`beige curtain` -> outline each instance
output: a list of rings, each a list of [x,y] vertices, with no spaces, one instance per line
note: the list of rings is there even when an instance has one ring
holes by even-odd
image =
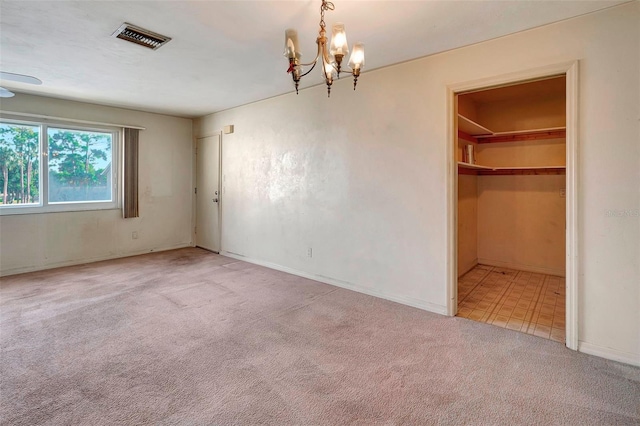
[[[139,129],[124,128],[124,175],[123,190],[124,194],[123,211],[123,218],[130,218],[139,217],[138,202],[138,149]]]

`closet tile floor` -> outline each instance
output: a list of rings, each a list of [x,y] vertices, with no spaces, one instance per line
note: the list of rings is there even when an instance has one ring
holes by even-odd
[[[458,316],[530,334],[565,343],[565,279],[562,277],[482,265],[478,265],[458,279]]]

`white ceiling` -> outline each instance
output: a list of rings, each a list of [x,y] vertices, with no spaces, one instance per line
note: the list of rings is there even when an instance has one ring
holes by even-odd
[[[289,63],[282,55],[285,28],[298,28],[303,60],[315,57],[320,0],[273,1],[46,1],[0,0],[0,71],[31,75],[43,80],[41,87],[3,81],[1,85],[16,91],[190,117],[195,117],[293,91],[290,76],[285,73]],[[339,21],[345,23],[349,43],[361,41],[365,42],[366,68],[358,84],[366,85],[366,71],[447,50],[487,40],[613,6],[626,1],[393,1],[333,0],[336,10],[327,12],[327,26]],[[124,21],[173,38],[170,43],[154,51],[110,36]],[[302,87],[320,84],[320,73],[314,71],[303,79]]]

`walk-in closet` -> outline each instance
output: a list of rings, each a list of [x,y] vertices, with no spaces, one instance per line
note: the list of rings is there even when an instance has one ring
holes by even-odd
[[[457,190],[457,254],[458,276],[457,300],[459,316],[563,342],[565,338],[565,242],[566,200],[565,196],[566,138],[566,79],[562,76],[457,94],[457,123],[458,132],[456,158],[458,167]]]

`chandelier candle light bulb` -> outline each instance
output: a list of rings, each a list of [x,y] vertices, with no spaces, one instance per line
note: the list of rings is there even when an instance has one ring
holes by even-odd
[[[359,42],[354,44],[353,51],[350,58],[349,62],[349,66],[352,70],[352,74],[354,77],[354,91],[356,88],[357,80],[360,74],[361,67],[364,67],[364,43]]]
[[[334,56],[338,77],[341,71],[341,63],[344,56],[349,52],[346,35],[343,23],[335,23],[332,28],[332,36],[330,49],[330,53],[333,58]]]
[[[292,29],[287,29],[285,32],[285,49],[284,54],[288,59],[290,64],[288,72],[292,74],[292,77],[295,84],[296,92],[298,94],[298,85],[301,78],[301,67],[298,65],[301,54],[299,48],[298,35],[296,30]]]
[[[287,29],[285,32],[285,50],[284,55],[290,59],[295,58],[300,58],[299,49],[298,35],[296,30],[292,29]]]
[[[324,66],[324,73],[323,75],[328,85],[331,85],[333,81],[333,74],[334,70],[333,65],[329,63],[325,63]]]
[[[319,32],[316,41],[318,48],[316,57],[312,62],[305,64],[300,62],[301,53],[299,49],[297,32],[292,29],[285,30],[285,45],[284,54],[290,63],[287,73],[291,73],[295,88],[298,93],[300,79],[312,71],[320,59],[322,66],[321,71],[327,87],[328,96],[330,96],[331,86],[335,75],[339,78],[341,72],[352,74],[354,78],[354,91],[356,87],[357,80],[364,65],[364,43],[356,43],[350,58],[349,64],[350,70],[342,69],[342,60],[350,52],[343,23],[337,23],[333,25],[332,30],[331,41],[328,48],[327,44],[326,29],[324,18],[325,11],[334,9],[333,3],[322,0]],[[303,67],[311,67],[307,71],[303,71]]]

